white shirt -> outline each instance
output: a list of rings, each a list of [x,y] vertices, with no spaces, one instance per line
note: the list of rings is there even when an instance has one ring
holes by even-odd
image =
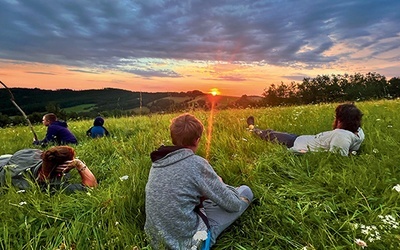
[[[323,151],[338,152],[344,156],[348,156],[349,152],[358,150],[365,137],[363,130],[359,128],[357,133],[342,129],[337,129],[330,131],[323,132],[316,135],[302,135],[296,138],[294,142],[294,146],[290,150],[296,153],[304,153],[310,151]]]

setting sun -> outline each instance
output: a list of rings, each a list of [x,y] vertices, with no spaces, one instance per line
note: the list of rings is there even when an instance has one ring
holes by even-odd
[[[216,88],[212,88],[210,92],[211,95],[215,96],[220,95],[220,91]]]

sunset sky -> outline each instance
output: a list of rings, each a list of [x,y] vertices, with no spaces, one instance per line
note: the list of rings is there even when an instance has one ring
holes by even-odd
[[[215,87],[222,95],[261,95],[270,84],[301,82],[304,77],[315,77],[319,75],[366,73],[375,72],[390,78],[400,76],[400,0],[263,0],[131,0],[110,1],[68,0],[1,0],[0,5],[0,80],[10,87],[21,87],[49,89],[85,89],[116,88],[145,92],[184,91],[198,90],[209,93]]]

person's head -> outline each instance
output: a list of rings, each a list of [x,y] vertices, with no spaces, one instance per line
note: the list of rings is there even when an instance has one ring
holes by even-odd
[[[104,124],[104,119],[101,117],[96,117],[93,124],[95,126],[103,126]]]
[[[53,113],[49,113],[45,115],[44,114],[42,121],[43,125],[48,126],[52,123],[56,121],[57,119],[56,115]]]
[[[186,113],[176,117],[171,121],[170,130],[170,134],[172,139],[172,143],[177,146],[179,146],[197,149],[198,144],[203,132],[204,128],[203,123],[194,116],[190,114]]]
[[[39,176],[42,181],[50,179],[56,176],[58,173],[55,171],[58,166],[63,164],[66,161],[73,160],[75,156],[75,151],[72,147],[66,146],[55,146],[43,152],[41,155],[42,161],[43,159],[41,170],[41,175]]]
[[[360,126],[361,128],[361,122],[363,114],[353,103],[346,103],[340,105],[336,107],[335,112],[335,119],[333,124],[333,128],[336,129],[336,128],[348,130],[352,132],[357,132],[359,128]]]

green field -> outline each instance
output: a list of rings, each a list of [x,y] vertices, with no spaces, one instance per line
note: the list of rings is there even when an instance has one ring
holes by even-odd
[[[197,111],[193,113],[204,123],[206,130],[198,154],[206,158],[226,183],[236,186],[245,184],[251,187],[257,200],[230,228],[221,235],[213,249],[362,249],[354,243],[356,239],[364,240],[368,245],[368,249],[400,249],[400,232],[398,223],[400,214],[400,195],[393,187],[400,183],[400,100],[361,102],[356,104],[364,112],[363,127],[366,137],[359,154],[346,157],[324,152],[293,155],[283,146],[262,141],[246,130],[246,117],[254,114],[257,126],[300,134],[312,134],[331,129],[336,104],[323,104],[306,106],[214,111],[211,139],[206,141],[211,112]],[[106,119],[105,126],[111,133],[112,137],[93,140],[86,137],[85,132],[92,125],[92,121],[70,121],[69,126],[81,142],[75,147],[79,158],[85,162],[99,180],[99,186],[87,193],[66,194],[62,193],[51,194],[40,192],[36,187],[19,194],[13,187],[0,187],[0,249],[150,249],[143,230],[145,220],[144,207],[144,189],[151,163],[149,153],[162,144],[171,144],[168,127],[170,120],[178,114],[153,115]],[[0,128],[0,154],[9,154],[23,148],[32,147],[32,134],[28,127]],[[46,128],[38,125],[34,129],[41,138],[45,136]],[[74,179],[78,181],[78,173],[73,172]],[[120,180],[125,175],[129,176],[128,180]]]
[[[94,104],[81,104],[83,105],[78,105],[73,107],[65,108],[63,110],[68,113],[71,112],[78,112],[76,113],[83,112],[87,112],[93,109],[96,105]]]

